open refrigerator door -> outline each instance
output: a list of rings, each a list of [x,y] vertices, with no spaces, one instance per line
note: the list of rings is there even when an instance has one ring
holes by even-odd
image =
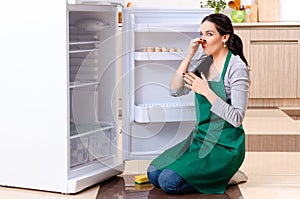
[[[199,37],[199,29],[203,18],[207,15],[213,13],[213,9],[157,9],[123,8],[123,63],[123,116],[122,120],[123,160],[142,159],[152,159],[168,148],[183,140],[193,128],[195,120],[194,101],[193,93],[180,97],[175,98],[169,95],[169,83],[171,78],[175,72],[183,57],[187,51],[189,43],[192,38]],[[202,52],[198,53],[190,65],[195,65]]]

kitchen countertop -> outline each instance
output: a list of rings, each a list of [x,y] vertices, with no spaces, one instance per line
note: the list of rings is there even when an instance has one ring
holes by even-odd
[[[282,27],[300,27],[300,21],[298,22],[264,22],[248,23],[233,23],[233,26],[236,27],[275,27],[273,26]]]

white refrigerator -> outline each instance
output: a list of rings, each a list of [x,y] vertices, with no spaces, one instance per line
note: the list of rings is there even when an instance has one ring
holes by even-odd
[[[213,11],[209,9],[141,9],[135,8],[123,9],[122,52],[120,56],[118,42],[118,5],[114,3],[93,3],[71,4],[58,0],[52,0],[46,4],[36,0],[23,1],[22,0],[2,2],[0,16],[1,34],[1,57],[0,61],[2,70],[0,80],[1,101],[0,106],[0,156],[2,160],[0,166],[0,185],[66,193],[76,193],[92,185],[123,172],[125,160],[142,159],[152,159],[167,148],[181,141],[194,126],[194,106],[192,94],[179,98],[170,97],[168,89],[168,83],[186,50],[190,39],[197,36],[202,18]],[[119,98],[122,98],[122,127],[119,121]],[[118,65],[121,57],[123,66],[121,78],[119,75]],[[168,52],[155,52],[155,48],[160,49],[168,49]],[[123,88],[122,96],[118,96],[120,84]],[[122,140],[118,139],[121,128]],[[119,148],[121,140],[123,148]]]

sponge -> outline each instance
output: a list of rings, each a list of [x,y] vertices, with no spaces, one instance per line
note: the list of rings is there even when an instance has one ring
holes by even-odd
[[[139,184],[148,183],[149,182],[147,174],[143,174],[135,176],[135,183]]]

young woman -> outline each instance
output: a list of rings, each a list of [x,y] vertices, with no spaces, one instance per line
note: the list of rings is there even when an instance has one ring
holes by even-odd
[[[211,14],[203,19],[199,38],[192,39],[190,43],[188,52],[182,61],[177,70],[170,83],[170,88],[172,96],[180,96],[186,94],[191,90],[195,92],[196,125],[194,129],[186,139],[180,143],[169,149],[152,161],[147,172],[149,180],[154,186],[159,187],[167,193],[178,194],[194,192],[209,193],[224,193],[226,187],[233,175],[237,172],[243,161],[245,156],[245,134],[242,125],[247,106],[249,81],[248,64],[243,54],[243,47],[241,39],[234,32],[231,21],[226,15],[220,14]],[[204,54],[200,59],[200,61],[195,70],[188,71],[191,60],[201,45]]]

